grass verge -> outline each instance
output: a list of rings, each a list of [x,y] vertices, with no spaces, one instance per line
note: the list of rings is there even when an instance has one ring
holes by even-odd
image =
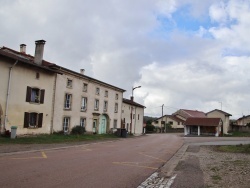
[[[223,136],[230,137],[250,137],[250,132],[241,132],[235,131],[227,135],[225,135]]]
[[[63,143],[68,143],[86,141],[104,140],[108,140],[120,138],[115,135],[111,134],[102,134],[90,135],[86,134],[80,135],[73,135],[53,134],[52,135],[46,134],[42,134],[40,135],[36,135],[24,137],[19,137],[15,139],[11,139],[6,137],[1,137],[0,135],[0,144],[44,144]]]
[[[243,145],[241,144],[239,145],[234,145],[222,146],[218,146],[217,149],[222,152],[226,152],[241,153],[245,153],[250,154],[250,144]]]

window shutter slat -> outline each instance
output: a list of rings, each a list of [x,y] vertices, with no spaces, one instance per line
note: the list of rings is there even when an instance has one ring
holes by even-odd
[[[30,102],[31,100],[31,87],[27,86],[26,98],[26,102]]]
[[[43,119],[43,113],[40,113],[39,115],[38,124],[38,128],[41,128],[42,127]]]
[[[43,104],[44,102],[45,90],[43,89],[41,90],[40,99],[40,103]]]
[[[28,128],[29,126],[29,114],[30,113],[26,112],[24,114],[24,128]]]

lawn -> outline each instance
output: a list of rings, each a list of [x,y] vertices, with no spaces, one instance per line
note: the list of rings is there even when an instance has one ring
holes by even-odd
[[[218,148],[217,148],[219,151],[226,152],[241,153],[245,153],[250,154],[250,144],[243,145],[241,144],[239,145],[232,145],[222,146],[218,146]]]
[[[40,134],[42,135],[37,135],[21,137],[17,137],[16,139],[12,139],[5,137],[1,137],[0,135],[0,144],[45,144],[62,143],[66,143],[79,142],[86,141],[105,140],[111,140],[115,139],[120,138],[113,134],[101,134],[91,135],[87,134],[79,135],[74,135],[54,134],[50,135],[48,134]]]
[[[230,137],[250,137],[250,132],[241,132],[235,131],[227,135],[223,135],[225,136]]]

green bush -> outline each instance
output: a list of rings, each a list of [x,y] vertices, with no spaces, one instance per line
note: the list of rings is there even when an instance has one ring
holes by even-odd
[[[152,125],[146,125],[146,132],[154,132],[155,131],[155,127]]]
[[[71,134],[76,134],[74,135],[79,134],[84,134],[85,131],[86,133],[85,129],[86,128],[78,125],[74,127],[73,127],[71,131]]]

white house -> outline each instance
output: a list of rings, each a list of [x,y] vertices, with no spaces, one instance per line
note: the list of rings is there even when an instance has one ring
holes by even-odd
[[[144,108],[146,107],[138,103],[134,102],[133,97],[131,97],[131,100],[123,98],[122,111],[122,128],[126,128],[128,132],[133,134],[138,135],[143,133],[143,124]]]

